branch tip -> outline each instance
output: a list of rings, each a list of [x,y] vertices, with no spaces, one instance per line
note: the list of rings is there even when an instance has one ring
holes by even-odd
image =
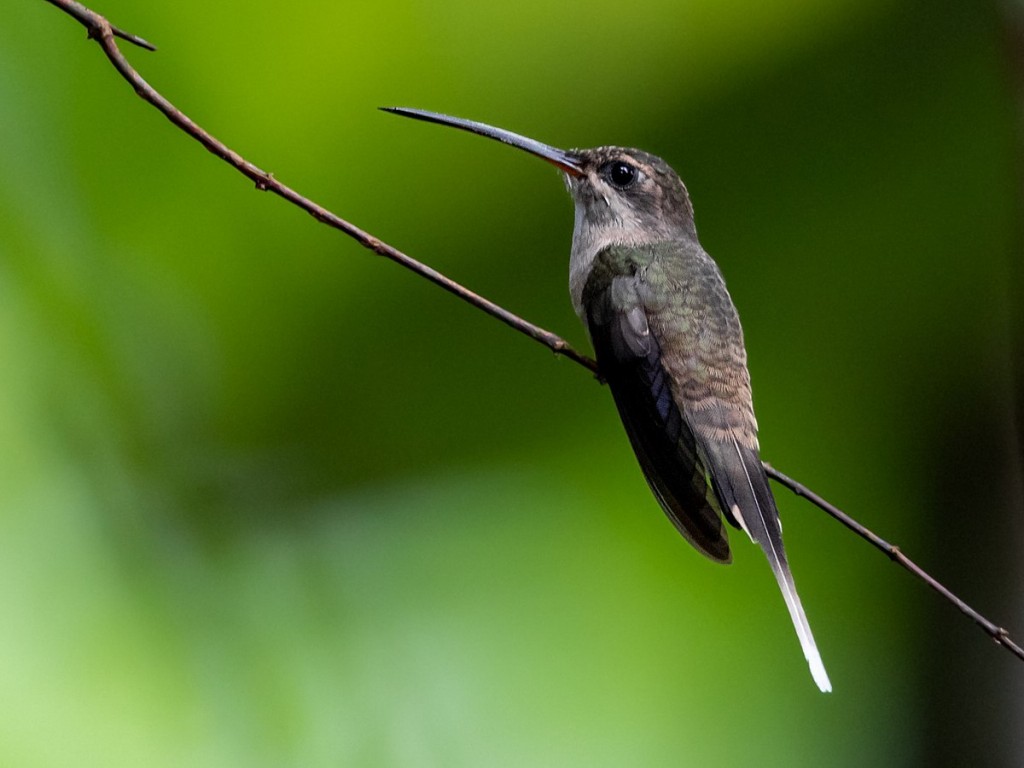
[[[112,34],[137,46],[146,50],[152,51],[156,51],[157,47],[143,38],[125,31],[113,25],[109,25]]]

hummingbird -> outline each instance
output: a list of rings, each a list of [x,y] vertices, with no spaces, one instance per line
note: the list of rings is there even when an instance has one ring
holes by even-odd
[[[784,548],[779,514],[760,457],[746,353],[740,321],[719,268],[699,243],[690,196],[678,174],[663,160],[642,150],[613,146],[564,150],[490,125],[433,112],[401,107],[382,107],[384,111],[475,133],[526,151],[554,165],[562,173],[576,208],[569,268],[571,302],[592,340],[601,376],[608,385],[646,482],[669,519],[694,548],[717,563],[732,562],[724,520],[744,532],[763,550],[783,596],[813,678],[823,693],[832,689],[794,583]]]

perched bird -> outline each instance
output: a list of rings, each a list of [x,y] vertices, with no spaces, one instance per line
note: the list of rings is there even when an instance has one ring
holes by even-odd
[[[723,519],[746,532],[764,551],[784,598],[814,679],[823,692],[832,688],[798,596],[784,550],[779,515],[760,457],[746,354],[739,318],[717,265],[699,244],[690,197],[678,174],[661,159],[640,150],[608,146],[591,149],[562,150],[492,126],[422,110],[392,107],[383,109],[404,116],[455,127],[495,139],[545,159],[562,171],[575,203],[575,220],[569,270],[569,285],[573,306],[590,334],[602,376],[608,384],[632,446],[650,488],[675,527],[698,550],[716,562],[732,561]]]

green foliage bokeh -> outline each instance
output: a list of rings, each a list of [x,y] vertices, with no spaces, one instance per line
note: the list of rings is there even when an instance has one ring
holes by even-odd
[[[0,31],[0,749],[2,766],[369,766],[954,765],[957,745],[987,744],[1007,766],[1022,747],[1020,670],[963,618],[814,509],[779,491],[790,559],[836,693],[815,691],[776,587],[758,551],[734,535],[735,565],[706,563],[676,535],[646,490],[607,393],[582,370],[260,192],[134,96],[75,22],[43,2],[19,2]],[[113,0],[94,9],[161,46],[157,54],[123,47],[144,77],[207,130],[302,193],[499,303],[587,348],[565,290],[572,209],[552,169],[505,146],[376,112],[389,103],[427,108],[490,122],[560,146],[633,145],[663,155],[688,181],[704,246],[719,260],[744,322],[765,457],[883,533],[1020,633],[1024,627],[1007,594],[1020,543],[1019,511],[1000,489],[1009,455],[1012,250],[1016,245],[1013,115],[996,11],[979,3],[712,0],[566,3],[258,2],[139,4]]]

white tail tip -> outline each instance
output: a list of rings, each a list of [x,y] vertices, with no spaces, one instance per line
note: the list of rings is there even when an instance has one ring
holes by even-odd
[[[815,648],[813,654],[806,654],[811,673],[814,680],[817,685],[822,692],[831,692],[832,689],[830,681],[819,654]]]

